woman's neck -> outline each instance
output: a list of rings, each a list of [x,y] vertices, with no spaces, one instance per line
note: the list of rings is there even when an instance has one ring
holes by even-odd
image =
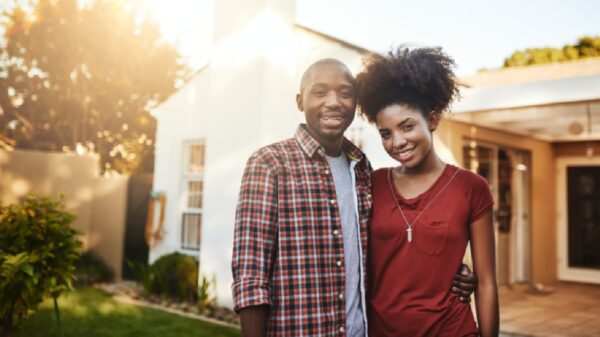
[[[445,163],[440,159],[432,148],[429,152],[427,156],[417,165],[413,167],[403,167],[399,170],[403,175],[420,176],[439,173],[445,167]]]

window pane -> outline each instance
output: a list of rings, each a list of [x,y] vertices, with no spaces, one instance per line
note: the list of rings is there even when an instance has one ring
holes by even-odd
[[[203,182],[200,180],[189,180],[187,183],[187,193],[188,197],[187,206],[189,208],[202,208],[202,202]]]
[[[182,248],[187,249],[199,250],[200,246],[201,230],[201,214],[196,214],[184,213],[182,220]]]
[[[204,171],[204,144],[189,144],[189,157],[188,172],[193,173],[200,173]]]
[[[600,230],[600,167],[588,166],[583,166],[579,167],[571,167],[567,168],[568,180],[568,260],[570,267],[582,268],[594,270],[600,270]]]

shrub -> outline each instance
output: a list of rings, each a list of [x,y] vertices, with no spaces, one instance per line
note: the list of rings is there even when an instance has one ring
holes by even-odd
[[[196,259],[192,257],[178,253],[172,253],[159,258],[151,267],[153,276],[151,285],[152,293],[172,298],[181,301],[195,301],[197,296],[198,274],[198,263]]]
[[[72,288],[72,280],[81,244],[76,238],[77,232],[69,226],[74,218],[73,214],[66,212],[62,201],[46,197],[29,196],[23,203],[0,207],[0,318],[4,336],[12,336],[15,327],[46,298],[57,297],[64,291]]]
[[[101,282],[111,282],[114,278],[114,272],[97,254],[90,250],[88,250],[82,254],[80,260],[76,263],[75,280],[76,286],[83,286]]]
[[[216,276],[213,275],[212,279],[210,279],[204,275],[202,275],[198,289],[198,300],[197,300],[199,311],[203,312],[207,310],[211,310],[215,308],[217,298],[216,295]]]
[[[152,293],[152,285],[154,278],[154,274],[152,268],[146,263],[144,263],[127,259],[126,262],[132,272],[134,276],[135,280],[141,282],[142,288],[147,295]]]

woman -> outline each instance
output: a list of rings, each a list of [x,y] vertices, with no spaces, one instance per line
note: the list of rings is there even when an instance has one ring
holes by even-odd
[[[370,297],[368,305],[369,335],[373,337],[390,336],[498,336],[498,304],[495,274],[495,250],[491,211],[494,202],[485,179],[471,172],[443,162],[437,155],[432,141],[433,133],[439,125],[442,115],[458,92],[453,71],[454,61],[438,48],[425,48],[413,49],[401,48],[385,57],[376,55],[366,61],[364,70],[358,75],[358,101],[362,114],[379,129],[385,151],[402,165],[375,171],[372,176],[373,194],[373,211],[370,229]],[[448,291],[456,270],[460,264],[469,241],[478,283],[475,293],[478,328],[469,306],[460,302],[459,296]]]

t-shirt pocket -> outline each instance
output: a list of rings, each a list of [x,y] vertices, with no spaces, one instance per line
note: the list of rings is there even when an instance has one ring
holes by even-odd
[[[423,253],[429,255],[439,255],[444,251],[448,235],[448,222],[439,220],[421,219],[413,226],[414,242],[418,250]]]

